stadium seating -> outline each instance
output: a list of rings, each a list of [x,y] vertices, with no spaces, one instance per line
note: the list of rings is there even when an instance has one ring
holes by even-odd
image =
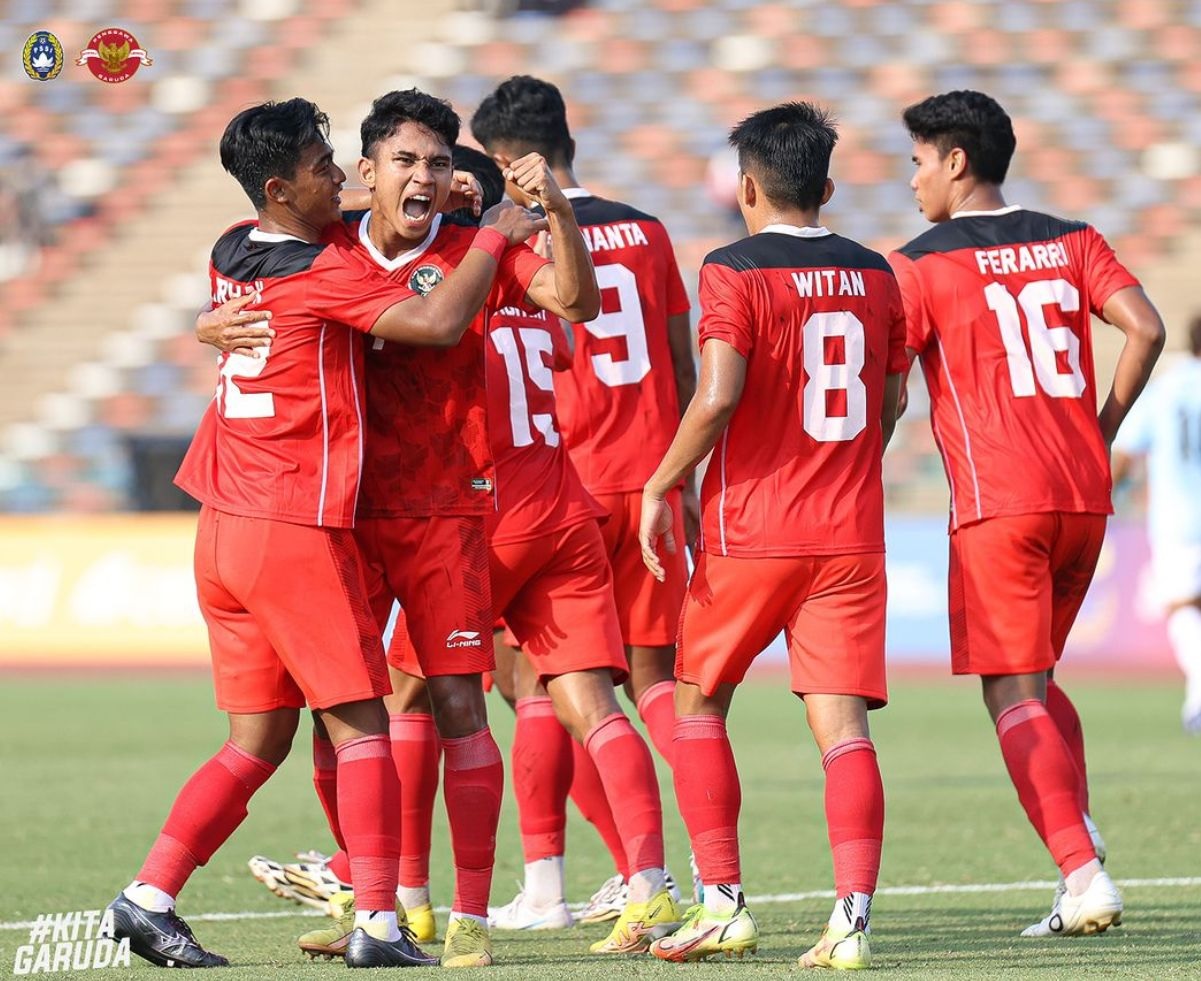
[[[342,68],[329,102],[342,163],[354,162],[354,122],[384,86],[415,84],[449,98],[466,114],[499,79],[519,71],[543,74],[564,87],[579,147],[579,176],[592,190],[627,200],[661,216],[674,238],[689,287],[705,252],[741,233],[732,204],[725,132],[740,116],[763,104],[794,97],[814,98],[836,109],[842,133],[834,174],[839,189],[826,214],[833,228],[885,251],[923,229],[909,190],[909,141],[898,121],[901,107],[933,91],[970,86],[994,93],[1014,116],[1020,137],[1009,200],[1092,220],[1140,274],[1179,257],[1201,213],[1201,3],[1131,0],[1043,2],[753,2],[749,0],[601,0],[559,16],[523,11],[521,4],[419,3],[428,44],[378,45],[368,70]],[[157,213],[163,189],[201,163],[213,169],[215,137],[234,110],[271,94],[325,92],[315,72],[335,27],[367,38],[382,14],[411,8],[375,0],[240,2],[236,0],[9,0],[0,38],[11,53],[35,27],[56,31],[69,60],[60,78],[47,84],[0,78],[0,325],[0,366],[9,378],[33,376],[9,361],[23,333],[103,257],[114,236]],[[166,281],[111,281],[128,311],[61,373],[0,406],[0,507],[16,510],[123,508],[132,502],[126,438],[140,433],[189,433],[213,388],[211,363],[190,338],[191,317],[204,291],[202,258],[212,231],[183,239]],[[923,509],[944,507],[946,496],[918,385],[885,470],[893,504]],[[126,85],[101,85],[70,61],[93,30],[110,20],[135,32],[156,61]],[[1156,296],[1170,311],[1188,300]]]

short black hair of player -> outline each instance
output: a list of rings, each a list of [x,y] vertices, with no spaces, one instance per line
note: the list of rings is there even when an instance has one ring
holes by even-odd
[[[459,138],[460,119],[449,102],[413,88],[407,90],[390,92],[376,99],[360,128],[363,157],[370,157],[376,145],[392,137],[405,122],[414,122],[428,129],[444,141],[448,147],[453,147]]]
[[[271,177],[293,180],[301,156],[305,149],[317,142],[328,142],[329,118],[313,103],[300,97],[281,102],[268,102],[240,111],[227,125],[220,143],[220,157],[223,168],[237,180],[257,210],[262,210],[266,204],[265,184]]]
[[[1201,357],[1201,315],[1194,316],[1189,325],[1189,332],[1188,336],[1190,352],[1196,357]]]
[[[499,166],[490,157],[478,150],[461,144],[456,144],[452,151],[452,159],[455,170],[470,172],[480,182],[482,193],[482,211],[486,211],[504,199],[505,193],[505,181]],[[462,208],[447,214],[446,219],[455,224],[474,226],[479,225],[479,218],[473,214],[471,208]]]
[[[572,166],[574,156],[574,144],[568,127],[566,107],[560,90],[550,82],[527,75],[516,75],[502,83],[480,103],[471,120],[472,134],[483,147],[492,148],[501,143],[511,144],[525,152],[538,152],[552,165]]]
[[[903,114],[903,120],[913,139],[934,145],[942,158],[957,146],[965,152],[971,173],[979,180],[999,185],[1004,182],[1016,145],[1016,139],[1010,117],[996,100],[983,93],[969,90],[960,90],[930,97],[907,108]]]
[[[830,160],[838,135],[832,117],[826,110],[808,102],[788,102],[753,114],[740,122],[730,132],[729,143],[737,151],[740,170],[754,177],[769,200],[774,204],[807,210],[820,207],[828,177]]]

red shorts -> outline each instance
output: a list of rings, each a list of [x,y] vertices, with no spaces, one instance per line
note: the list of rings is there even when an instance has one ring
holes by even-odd
[[[495,608],[534,667],[541,681],[574,671],[608,668],[617,684],[629,674],[613,595],[613,579],[596,519],[588,520],[527,541],[490,546],[489,550]]]
[[[614,591],[620,626],[625,644],[631,646],[673,646],[688,581],[681,491],[671,491],[667,499],[674,516],[673,528],[677,549],[673,556],[663,551],[661,560],[666,572],[666,580],[660,584],[646,567],[642,559],[639,535],[641,516],[642,492],[636,491],[596,496],[597,501],[611,516],[601,527],[605,547],[614,576]]]
[[[217,704],[224,712],[253,714],[281,708],[324,708],[380,697],[391,693],[380,637],[370,610],[360,556],[351,531],[299,525],[270,519],[236,516],[205,507],[200,512],[194,557],[199,604],[209,632]]]
[[[438,516],[421,518],[384,518],[360,520],[354,532],[366,562],[368,583],[376,616],[386,621],[393,599],[399,600],[405,616],[394,631],[388,651],[388,663],[394,668],[419,677],[484,673],[495,668],[492,641],[492,605],[483,517],[473,516]]]
[[[707,695],[713,695],[721,684],[739,684],[754,659],[783,629],[788,645],[792,690],[799,694],[832,694],[862,696],[873,709],[887,702],[884,650],[886,587],[883,553],[763,558],[726,557],[702,552],[698,557],[678,627],[676,678],[698,686]]]
[[[1063,652],[1066,640],[1088,590],[1102,546],[1107,519],[1105,515],[1059,512],[1051,512],[992,518],[957,529],[950,537],[949,604],[953,674],[1009,675],[1037,673],[1053,668]]]

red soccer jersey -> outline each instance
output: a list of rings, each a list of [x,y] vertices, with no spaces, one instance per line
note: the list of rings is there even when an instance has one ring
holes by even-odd
[[[882,432],[880,422],[886,375],[905,370],[904,317],[896,281],[883,256],[826,230],[773,224],[756,235],[709,254],[700,273],[700,345],[716,338],[733,346],[748,361],[742,398],[713,452],[701,490],[702,549],[723,555],[772,557],[883,552]]]
[[[216,243],[209,264],[214,305],[251,290],[261,293],[261,306],[272,311],[275,336],[260,358],[220,354],[218,388],[176,477],[176,483],[196,499],[219,510],[243,516],[269,518],[300,524],[341,528],[353,526],[361,475],[363,438],[363,368],[361,340],[341,325],[328,323],[307,308],[307,292],[312,280],[336,265],[327,246],[258,231],[254,221],[232,226]],[[393,301],[375,303],[375,317]]]
[[[368,338],[366,358],[366,456],[359,515],[372,518],[409,516],[484,514],[493,511],[494,472],[488,437],[482,318],[452,348],[407,346]],[[428,293],[461,263],[478,229],[445,223],[437,217],[424,243],[390,260],[381,254],[368,237],[370,213],[354,216],[333,232],[340,245],[336,255],[342,266],[322,278],[310,292],[310,305],[333,319],[358,325],[371,309],[371,296],[400,289],[404,297]],[[524,246],[505,251],[488,306],[520,301],[543,260]]]
[[[557,375],[555,382],[563,438],[583,482],[592,493],[603,494],[640,490],[665,454],[679,423],[678,397],[668,335],[668,318],[689,311],[689,304],[668,235],[659,221],[626,205],[594,197],[581,188],[566,189],[593,261],[602,298],[601,314],[589,323],[574,325],[575,352],[571,370]]]
[[[488,311],[488,341],[486,349],[489,407],[489,434],[497,472],[497,512],[488,518],[488,538],[494,545],[528,541],[605,513],[584,488],[561,440],[552,372],[568,367],[570,354],[560,322],[548,314],[518,302]]]
[[[951,528],[996,516],[1053,511],[1108,513],[1112,510],[1108,454],[1097,422],[1097,401],[1090,319],[1118,289],[1139,285],[1096,230],[1085,224],[1012,207],[995,212],[964,214],[930,229],[891,256],[907,309],[907,345],[919,353],[930,396],[932,424],[951,486]]]

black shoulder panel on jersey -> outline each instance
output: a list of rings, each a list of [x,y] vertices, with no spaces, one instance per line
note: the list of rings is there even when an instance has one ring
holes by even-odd
[[[891,274],[891,268],[883,256],[854,241],[835,234],[809,238],[780,233],[769,232],[753,235],[712,252],[704,259],[705,263],[723,265],[738,271],[775,268],[792,269],[817,268],[840,268],[884,271]]]
[[[649,221],[658,223],[658,219],[626,204],[592,196],[571,199],[578,225],[598,225],[621,221]]]
[[[232,228],[218,240],[212,251],[212,263],[218,274],[233,281],[246,283],[261,279],[280,278],[307,271],[326,247],[322,243],[312,244],[292,239],[276,242],[261,242],[250,239],[250,232],[257,226],[249,223]]]
[[[943,253],[964,249],[978,249],[1052,240],[1087,227],[1085,222],[1069,220],[1029,210],[1021,209],[1002,215],[987,215],[956,218],[937,224],[899,249],[900,253],[915,261],[925,255]]]

